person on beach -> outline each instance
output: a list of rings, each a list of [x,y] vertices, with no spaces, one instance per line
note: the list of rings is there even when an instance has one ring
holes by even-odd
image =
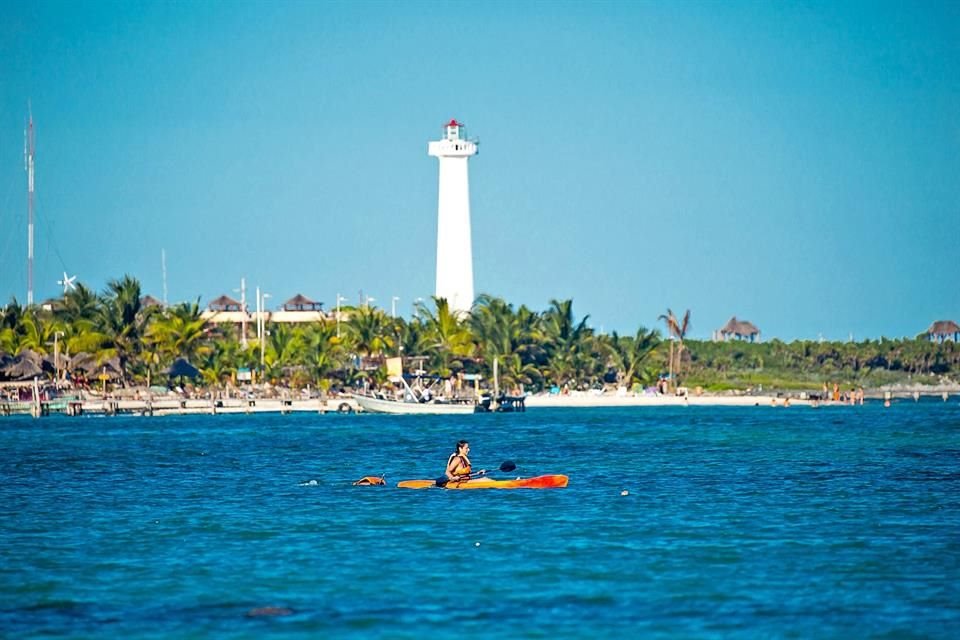
[[[456,450],[448,459],[445,472],[447,479],[451,481],[464,481],[468,480],[472,477],[485,475],[486,470],[481,470],[473,474],[468,454],[470,449],[469,443],[465,440],[460,440],[456,446]]]

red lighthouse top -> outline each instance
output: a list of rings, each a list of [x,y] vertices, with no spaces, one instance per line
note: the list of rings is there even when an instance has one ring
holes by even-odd
[[[456,126],[458,127],[462,127],[463,125],[464,124],[458,122],[454,119],[451,119],[450,122],[445,125],[445,126],[450,127]]]

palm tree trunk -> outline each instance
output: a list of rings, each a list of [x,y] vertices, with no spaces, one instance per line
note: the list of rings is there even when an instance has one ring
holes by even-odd
[[[677,376],[679,377],[682,361],[683,342],[682,337],[679,342],[677,354],[676,363]]]
[[[673,375],[673,366],[674,362],[673,347],[673,340],[670,340],[669,362],[668,369],[668,391],[672,388],[674,384]]]

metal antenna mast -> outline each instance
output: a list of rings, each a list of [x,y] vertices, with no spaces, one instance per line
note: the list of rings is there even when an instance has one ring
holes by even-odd
[[[161,249],[162,275],[163,303],[164,310],[166,309],[168,304],[167,297],[167,273],[166,264],[165,249]]]
[[[32,306],[34,297],[33,292],[34,244],[34,166],[35,148],[34,127],[32,117],[32,110],[28,101],[29,122],[25,132],[25,169],[28,175],[28,279],[27,306]]]

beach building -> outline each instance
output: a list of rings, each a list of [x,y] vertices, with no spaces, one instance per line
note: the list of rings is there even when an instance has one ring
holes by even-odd
[[[281,323],[325,322],[330,319],[324,311],[322,302],[316,302],[299,293],[282,304],[276,311],[270,311],[265,308],[259,314],[248,310],[238,301],[226,295],[221,296],[211,301],[200,315],[205,321],[217,324],[235,324],[240,325],[257,321]]]
[[[936,342],[941,343],[951,340],[955,342],[960,342],[960,325],[951,320],[940,320],[932,323],[926,334],[928,338],[931,342]]]
[[[222,295],[207,304],[207,309],[201,313],[201,317],[208,322],[217,323],[239,323],[249,320],[250,314],[245,311],[240,302],[226,295]]]
[[[734,315],[725,325],[714,333],[714,341],[720,341],[739,340],[753,343],[760,342],[760,330],[751,322],[739,320]]]
[[[453,118],[444,127],[442,140],[428,142],[428,154],[439,159],[438,221],[435,297],[447,299],[451,313],[468,314],[474,301],[468,167],[468,159],[478,153],[478,143],[467,139],[464,125]]]
[[[298,294],[288,300],[276,311],[270,314],[270,322],[287,323],[316,322],[326,321],[327,317],[322,308],[323,302],[316,302],[298,293]]]

